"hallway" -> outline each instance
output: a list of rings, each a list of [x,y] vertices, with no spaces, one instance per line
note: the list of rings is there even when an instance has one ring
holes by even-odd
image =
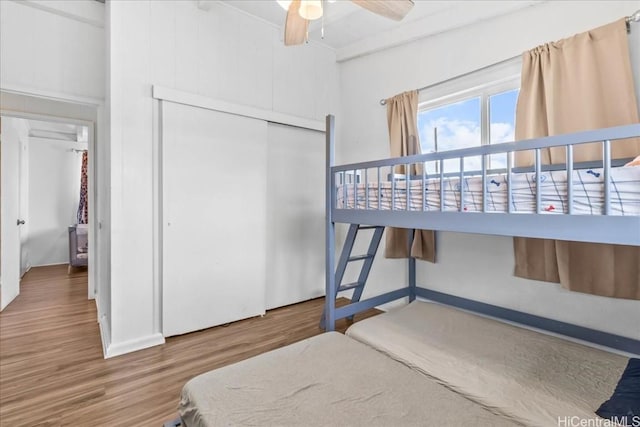
[[[76,408],[97,397],[104,394],[104,387],[92,387],[88,389],[81,386],[83,380],[94,375],[86,370],[88,362],[102,359],[102,351],[94,301],[87,300],[87,270],[75,270],[69,276],[65,265],[32,268],[22,279],[20,295],[0,314],[0,425],[15,425],[43,423],[56,426],[62,418],[53,415],[63,407]],[[42,417],[38,414],[51,414]]]

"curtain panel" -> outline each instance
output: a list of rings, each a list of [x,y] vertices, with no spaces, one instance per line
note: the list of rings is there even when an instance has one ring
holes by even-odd
[[[418,92],[414,90],[394,96],[386,100],[388,125],[391,157],[397,157],[421,154],[417,124]],[[386,232],[385,258],[406,258],[410,256],[426,261],[435,262],[435,232],[428,230],[412,230],[387,227]],[[405,167],[401,165],[396,167],[394,173],[422,174],[422,165],[411,165],[409,171],[405,171]],[[413,242],[410,249],[408,244],[410,233],[413,233]]]
[[[515,138],[519,140],[635,123],[639,122],[625,21],[621,20],[569,38],[543,45],[523,54],[523,62],[521,88],[517,104]],[[515,275],[523,278],[555,282],[570,290],[611,297],[640,299],[640,247],[630,246],[546,240],[542,239],[514,238]],[[612,158],[629,158],[640,155],[640,141],[635,138],[612,143]],[[602,160],[602,144],[594,143],[574,146],[574,162]],[[565,147],[545,149],[541,157],[544,164],[565,163]],[[530,166],[534,163],[532,151],[515,153],[516,166]]]
[[[82,154],[82,161],[80,179],[81,183],[80,188],[80,192],[79,203],[77,211],[77,224],[88,224],[88,154],[86,150]]]

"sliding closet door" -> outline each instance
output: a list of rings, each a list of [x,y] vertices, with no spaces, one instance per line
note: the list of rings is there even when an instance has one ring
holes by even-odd
[[[324,294],[324,241],[325,191],[324,187],[325,171],[325,133],[270,123],[268,128],[267,245],[267,308],[269,309],[310,299]]]
[[[166,102],[163,106],[162,153],[163,234],[162,239],[163,334],[169,336],[184,333],[262,314],[265,309],[265,264],[267,145],[267,124],[263,121]]]

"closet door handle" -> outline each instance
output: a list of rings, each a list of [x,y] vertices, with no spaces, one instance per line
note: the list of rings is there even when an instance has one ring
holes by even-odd
[[[18,227],[19,225],[23,225],[25,224],[25,220],[22,220],[18,219],[17,222]]]

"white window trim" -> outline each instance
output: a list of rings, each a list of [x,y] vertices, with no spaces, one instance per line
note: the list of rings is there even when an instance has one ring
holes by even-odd
[[[441,91],[432,90],[431,89],[421,92],[419,99],[418,111],[430,110],[435,108],[481,96],[485,97],[490,95],[494,95],[516,89],[520,88],[520,74],[480,85],[466,88],[466,89],[454,92],[449,92],[445,95],[433,98],[429,100],[420,101],[423,98],[427,98],[428,95],[427,91],[436,93]],[[423,92],[427,94],[423,96]]]
[[[483,131],[489,123],[488,104],[488,96],[519,88],[520,84],[521,64],[521,58],[517,57],[510,60],[455,78],[446,81],[440,84],[431,85],[419,93],[419,99],[418,112],[435,108],[476,97],[481,97],[481,118]],[[487,135],[483,135],[482,142],[487,141]]]
[[[431,85],[420,92],[419,97],[418,114],[423,111],[437,108],[454,103],[480,97],[480,111],[481,145],[488,145],[490,141],[490,126],[491,122],[489,104],[490,97],[505,92],[520,88],[521,72],[521,57],[516,57],[511,60],[505,61],[462,76],[445,81],[440,84]],[[486,159],[486,167],[490,168],[490,158],[489,155]],[[438,150],[442,152],[448,150]]]
[[[504,83],[506,85],[515,83],[517,85],[511,89],[518,87],[520,83],[521,65],[521,58],[517,57],[510,60],[499,63],[493,66],[486,67],[474,72],[450,79],[443,82],[431,85],[419,92],[419,110],[435,108],[435,107],[467,98],[472,97],[474,92],[479,92],[489,87],[498,86]]]

